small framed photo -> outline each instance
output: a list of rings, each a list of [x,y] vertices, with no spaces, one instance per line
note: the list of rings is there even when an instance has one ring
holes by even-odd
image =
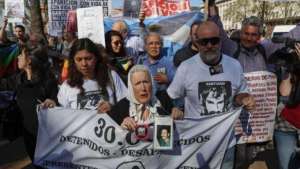
[[[154,149],[159,150],[172,150],[173,148],[173,120],[171,117],[167,116],[165,117],[157,117],[155,118],[154,131],[154,138],[153,136],[154,144]]]

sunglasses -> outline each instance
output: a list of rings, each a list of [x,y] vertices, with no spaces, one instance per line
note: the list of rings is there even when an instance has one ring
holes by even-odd
[[[122,42],[120,41],[116,41],[112,43],[117,46],[119,45],[122,45]]]
[[[196,40],[197,43],[202,46],[207,46],[209,42],[212,46],[213,45],[219,44],[220,40],[220,38],[218,37],[213,37],[209,38],[204,38]]]

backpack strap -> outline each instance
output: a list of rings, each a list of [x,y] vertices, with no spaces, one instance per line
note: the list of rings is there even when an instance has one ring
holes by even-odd
[[[264,59],[266,64],[267,64],[267,58],[265,48],[263,47],[264,46],[259,43],[257,46],[257,49],[260,54],[262,54],[262,55]]]
[[[237,49],[233,55],[233,59],[234,58],[238,60],[238,58],[240,54],[240,50],[241,46],[240,48],[240,43],[236,43],[237,45]]]

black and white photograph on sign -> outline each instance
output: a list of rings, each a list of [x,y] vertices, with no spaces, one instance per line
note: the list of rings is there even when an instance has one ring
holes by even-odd
[[[157,117],[156,119],[155,117],[155,121],[154,144],[154,149],[159,150],[169,150],[173,149],[173,122],[172,118],[168,117]]]
[[[212,82],[200,82],[198,88],[199,100],[201,105],[203,109],[203,113],[200,115],[211,115],[223,113],[229,111],[229,104],[230,98],[232,94],[231,87],[231,83],[228,81],[214,81]]]
[[[8,17],[8,21],[11,22],[22,22],[22,21],[25,16],[24,11],[25,13],[24,6],[24,1],[22,0],[5,0],[5,6],[6,16]]]
[[[104,92],[98,91],[90,91],[83,94],[78,94],[77,99],[77,105],[78,109],[95,110],[97,109],[99,101],[102,101],[107,100],[103,93]]]

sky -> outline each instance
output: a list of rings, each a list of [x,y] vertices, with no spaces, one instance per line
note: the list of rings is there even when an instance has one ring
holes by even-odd
[[[123,0],[112,0],[112,4],[113,8],[117,8],[123,6]],[[190,0],[191,7],[192,6],[200,6],[200,3],[202,3],[202,0]]]

